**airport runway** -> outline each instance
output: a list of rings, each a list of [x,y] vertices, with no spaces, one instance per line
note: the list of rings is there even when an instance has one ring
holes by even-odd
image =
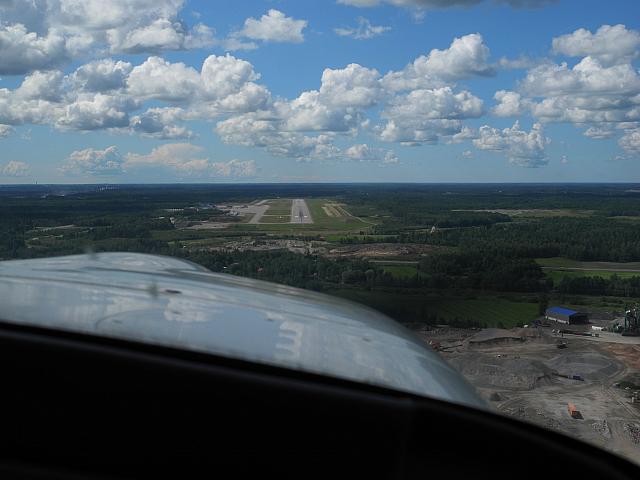
[[[304,199],[295,199],[292,201],[291,214],[291,218],[290,223],[299,224],[310,224],[314,222],[312,218],[307,204]]]

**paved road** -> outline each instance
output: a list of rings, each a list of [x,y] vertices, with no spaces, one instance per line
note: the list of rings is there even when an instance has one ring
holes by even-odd
[[[290,223],[301,224],[309,224],[314,223],[312,218],[308,207],[304,199],[295,199],[292,201],[291,214],[291,218]]]

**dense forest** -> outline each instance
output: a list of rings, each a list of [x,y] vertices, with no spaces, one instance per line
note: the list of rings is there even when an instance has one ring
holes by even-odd
[[[504,257],[527,258],[550,257],[560,256],[583,261],[604,261],[623,262],[640,261],[639,223],[612,221],[604,217],[586,218],[547,218],[541,221],[503,225],[495,225],[470,229],[453,229],[440,232],[436,235],[408,233],[399,235],[403,242],[422,242],[432,244],[454,246],[466,251],[474,249],[490,254],[499,254]]]

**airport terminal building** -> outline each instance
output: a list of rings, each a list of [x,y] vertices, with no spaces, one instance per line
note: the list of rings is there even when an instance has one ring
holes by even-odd
[[[546,309],[545,314],[545,319],[561,323],[570,324],[581,324],[588,323],[588,315],[582,312],[578,312],[573,310],[561,307],[554,306]]]

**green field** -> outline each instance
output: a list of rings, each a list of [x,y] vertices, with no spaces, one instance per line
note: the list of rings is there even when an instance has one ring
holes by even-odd
[[[313,226],[318,229],[345,231],[367,231],[371,225],[355,217],[348,215],[337,217],[332,217],[328,216],[322,207],[329,203],[335,203],[324,199],[313,198],[315,199],[305,199],[314,222]],[[340,210],[344,211],[344,208]]]
[[[559,284],[563,278],[595,277],[601,277],[605,279],[608,279],[615,275],[620,278],[630,278],[636,276],[640,276],[640,272],[618,271],[587,270],[561,270],[545,269],[544,272],[547,277],[553,279],[555,285]]]
[[[619,263],[611,262],[583,262],[560,257],[554,257],[552,258],[539,258],[535,260],[544,270],[547,277],[552,278],[555,284],[561,282],[563,278],[594,277],[598,276],[608,280],[614,274],[621,278],[629,278],[635,276],[640,276],[640,262]]]
[[[628,262],[624,263],[614,262],[590,262],[580,261],[559,257],[553,257],[551,258],[537,258],[536,262],[543,267],[570,268],[578,268],[588,270],[593,270],[619,271],[640,270],[640,262]]]
[[[512,301],[497,297],[470,298],[449,296],[402,294],[384,291],[362,291],[347,289],[342,289],[329,292],[335,295],[368,305],[391,316],[400,322],[411,322],[420,321],[420,316],[424,313],[437,315],[439,323],[450,323],[456,320],[470,320],[479,322],[480,326],[510,328],[529,323],[538,316],[538,303]]]
[[[581,267],[582,262],[561,257],[553,257],[551,258],[537,258],[536,261],[540,266],[545,267],[550,267],[573,268],[577,268]]]
[[[640,222],[640,216],[612,216],[614,217],[609,217],[609,218],[620,221],[625,222]]]
[[[289,221],[291,213],[292,201],[291,199],[273,199],[266,202],[269,206],[269,208],[264,216],[270,215],[269,216],[277,215],[281,216],[285,216],[289,219],[286,221]]]
[[[385,242],[391,239],[397,238],[397,235],[359,235],[357,231],[355,234],[330,234],[325,236],[325,239],[330,242],[338,242],[352,240],[356,243],[363,243],[367,241],[381,242]]]
[[[279,224],[290,223],[291,218],[290,214],[285,215],[281,214],[264,214],[260,220],[260,224],[278,223]],[[272,210],[267,210],[270,211]]]
[[[538,305],[533,303],[515,302],[496,298],[470,299],[448,298],[436,303],[432,306],[432,310],[437,313],[439,317],[443,317],[449,320],[456,318],[469,318],[480,322],[489,326],[502,326],[509,328],[528,323],[538,316]]]
[[[499,213],[500,214],[507,215],[514,219],[523,218],[543,218],[566,217],[587,217],[591,216],[595,213],[594,210],[566,209],[521,209],[504,208],[500,209],[465,210],[451,210],[454,211],[479,212]]]
[[[383,265],[383,270],[391,275],[396,278],[408,278],[413,277],[418,274],[417,266],[412,265]]]

